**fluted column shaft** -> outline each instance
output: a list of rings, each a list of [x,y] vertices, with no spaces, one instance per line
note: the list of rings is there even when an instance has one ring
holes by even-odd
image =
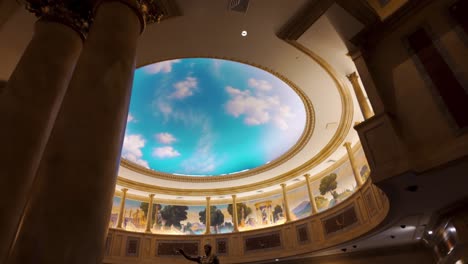
[[[233,220],[234,228],[233,232],[239,232],[238,225],[238,217],[237,210],[236,195],[232,195],[232,200],[233,206],[232,205],[233,214]]]
[[[125,216],[124,214],[125,212],[125,206],[126,196],[128,189],[124,188],[120,191],[122,191],[122,195],[120,205],[118,218],[117,225],[116,227],[121,229],[122,228],[123,220]]]
[[[10,78],[0,94],[0,147],[0,186],[4,187],[0,195],[0,263],[4,260],[12,242],[30,193],[41,158],[48,140],[56,117],[83,45],[81,36],[67,25],[40,18],[35,24],[32,38]]]
[[[356,72],[354,72],[347,76],[352,85],[354,91],[361,111],[365,120],[369,119],[373,116],[373,112],[370,106],[367,101],[366,96],[365,96],[362,88],[359,82],[359,78]]]
[[[287,198],[286,188],[286,184],[282,183],[281,185],[283,197],[284,207],[284,209],[286,217],[286,222],[290,222],[291,220],[290,212],[288,203]]]
[[[150,194],[149,197],[149,205],[147,215],[147,219],[146,232],[151,233],[152,219],[152,214],[153,200],[155,195],[154,194]]]
[[[210,234],[211,219],[211,215],[210,200],[211,199],[210,197],[206,197],[206,211],[205,219],[206,227],[205,234]]]
[[[354,176],[358,187],[362,186],[363,184],[362,177],[361,179],[360,173],[355,161],[354,155],[352,151],[351,144],[350,142],[345,142],[344,145],[347,151],[347,152]]]
[[[311,188],[310,179],[310,174],[305,174],[304,176],[306,180],[306,184],[310,201],[311,207],[311,213],[314,214],[318,213],[318,207],[317,207],[315,199]]]
[[[134,70],[137,41],[142,28],[141,17],[135,8],[131,7],[130,1],[103,1],[97,9],[94,22],[78,62],[39,168],[37,175],[38,180],[33,191],[15,247],[10,258],[12,263],[46,263],[50,264],[61,263],[101,263],[103,255],[118,167],[128,109]],[[40,250],[36,249],[40,238]]]

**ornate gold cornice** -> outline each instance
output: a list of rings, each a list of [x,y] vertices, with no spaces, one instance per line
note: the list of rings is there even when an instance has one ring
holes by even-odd
[[[170,205],[206,206],[206,197],[200,197],[200,200],[167,199],[159,198],[156,194],[154,198],[154,203]],[[279,189],[272,191],[254,195],[241,197],[236,196],[236,202],[238,203],[270,198],[276,195],[282,195],[282,189]],[[343,159],[331,166],[325,171],[320,172],[312,177],[311,183],[329,174],[349,159]],[[210,204],[213,205],[217,205],[232,204],[232,197],[228,197],[221,199],[211,199]],[[147,196],[136,195],[127,193],[125,198],[142,202],[147,202],[148,199]],[[287,192],[305,186],[306,182],[302,181],[285,187]],[[366,186],[372,182],[370,178],[364,182],[364,184],[360,187],[356,187],[355,193],[357,193]],[[114,196],[122,197],[123,193],[119,190],[116,190]]]
[[[146,168],[122,158],[121,163],[122,167],[135,171],[144,175],[165,180],[184,182],[221,182],[244,178],[267,171],[284,163],[298,153],[306,145],[313,133],[315,126],[315,113],[312,102],[309,99],[296,84],[281,74],[271,69],[261,65],[227,57],[204,56],[200,58],[209,58],[233,61],[249,65],[263,70],[268,72],[281,80],[294,90],[301,100],[305,108],[306,116],[306,122],[304,130],[301,136],[294,146],[293,146],[285,153],[283,155],[267,164],[251,169],[248,171],[230,175],[216,176],[185,176],[177,175],[155,171],[151,169]],[[163,61],[181,58],[171,58],[162,60]],[[197,58],[195,57],[183,57],[186,58]]]
[[[340,122],[336,131],[332,138],[320,152],[303,164],[289,171],[265,180],[260,183],[255,183],[224,188],[210,189],[182,189],[158,186],[136,182],[119,176],[116,184],[140,191],[182,196],[226,195],[252,191],[279,184],[305,173],[322,162],[340,147],[348,134],[353,122],[354,111],[352,99],[350,92],[345,82],[343,82],[335,70],[322,58],[296,41],[285,41],[289,44],[303,53],[322,67],[334,82],[340,95],[342,107]],[[191,177],[159,173],[128,162],[121,162],[121,165],[125,167],[148,176],[168,180],[200,183],[207,182],[220,182],[243,178],[266,171],[288,160],[298,153],[299,148],[303,148],[312,134],[305,131],[299,142],[284,155],[269,164],[251,170],[247,172],[233,175],[214,177]],[[268,71],[287,83],[297,92],[307,107],[306,102],[311,102],[306,95],[301,92],[295,84],[277,72],[271,70],[264,66],[239,60],[222,57],[202,56],[205,58],[212,58],[227,59],[251,65]],[[312,104],[310,104],[310,110],[313,111]],[[307,129],[309,124],[305,124]],[[308,116],[311,112],[307,112]],[[307,140],[303,139],[307,136]]]
[[[310,181],[311,183],[318,180],[323,177],[331,173],[337,169],[350,159],[345,155],[333,164],[322,171],[310,177]],[[155,200],[159,203],[163,204],[180,205],[203,205],[203,200],[198,201],[194,200],[172,199],[162,199],[157,197],[156,194]],[[241,197],[237,197],[237,202],[243,202],[260,199],[268,198],[272,196],[281,194],[281,189],[271,191],[248,196]],[[287,191],[293,190],[302,187],[307,183],[305,181],[301,181],[296,183],[285,186]],[[216,199],[212,200],[212,205],[227,204],[232,203],[232,199],[227,198],[221,199]],[[141,201],[145,201],[146,197],[138,195],[131,194],[127,194],[127,197],[131,197],[131,199]],[[359,142],[353,146],[352,150],[353,154],[362,149],[362,145]],[[121,197],[122,195],[120,191],[116,189],[115,195]],[[117,182],[120,186],[120,177]],[[180,193],[176,195],[184,196],[185,195]],[[168,193],[157,193],[160,194],[170,194]],[[222,194],[217,196],[223,196]],[[138,184],[137,182],[134,183]]]
[[[48,0],[22,0],[23,3],[26,9],[36,15],[39,19],[61,23],[71,28],[78,33],[83,41],[89,32],[89,28],[92,21],[92,6],[81,3],[76,5],[76,1]]]

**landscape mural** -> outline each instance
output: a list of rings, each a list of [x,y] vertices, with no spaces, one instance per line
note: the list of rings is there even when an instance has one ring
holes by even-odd
[[[189,234],[196,235],[205,233],[206,228],[206,207],[202,205],[171,205],[154,203],[152,211],[152,222],[151,229],[152,233],[169,234]],[[345,162],[331,172],[317,179],[312,180],[311,187],[319,212],[332,207],[348,198],[355,190],[357,186],[349,160]],[[237,203],[237,222],[240,231],[256,229],[285,223],[285,215],[282,194],[278,193],[269,197],[245,201]],[[148,217],[148,203],[130,199],[126,199],[122,226],[125,230],[143,232],[145,231]],[[210,209],[210,233],[230,233],[234,230],[233,208],[232,204],[223,204],[219,205],[212,205]],[[287,191],[288,203],[292,220],[298,220],[311,215],[311,207],[306,184]],[[364,182],[368,179],[370,171],[364,152],[360,149],[355,153],[356,165]],[[114,196],[111,216],[108,227],[115,228],[117,224],[121,198]]]
[[[262,228],[275,225],[280,224],[285,222],[284,208],[282,196],[281,194],[277,194],[270,197],[252,200],[242,203],[238,204],[238,217],[240,218],[239,229],[241,231]]]
[[[311,209],[310,200],[308,194],[307,185],[302,186],[294,189],[287,192],[288,202],[289,207],[291,211],[290,213],[291,220],[297,220],[311,215]]]
[[[357,186],[350,163],[347,161],[340,166],[332,172],[311,183],[312,191],[315,200],[319,211],[325,210],[341,202],[350,196],[354,191]]]

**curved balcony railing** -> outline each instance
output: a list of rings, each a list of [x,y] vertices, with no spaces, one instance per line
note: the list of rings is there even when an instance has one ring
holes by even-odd
[[[135,232],[114,228],[110,228],[106,243],[104,263],[186,263],[186,260],[174,251],[178,248],[184,248],[188,254],[201,255],[204,244],[211,244],[215,253],[219,256],[222,263],[240,263],[273,259],[309,253],[343,243],[366,233],[370,231],[383,221],[388,212],[389,204],[385,194],[368,180],[345,200],[329,209],[301,219],[288,222],[283,224],[255,230],[222,234],[176,236],[172,235]]]

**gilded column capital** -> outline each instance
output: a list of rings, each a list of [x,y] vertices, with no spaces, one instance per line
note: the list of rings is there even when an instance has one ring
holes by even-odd
[[[128,189],[126,188],[122,188],[121,190],[125,195],[127,193]]]
[[[150,199],[151,198],[154,198],[155,194],[149,194]]]
[[[140,6],[140,10],[141,10],[144,16],[146,24],[159,23],[162,18],[164,15],[161,9],[157,4],[157,0],[138,0]]]
[[[353,80],[357,80],[359,77],[356,72],[352,72],[351,74],[346,75],[346,76],[350,81]]]
[[[100,0],[96,6],[97,8],[101,3],[108,2],[119,2],[124,4],[131,8],[138,17],[140,21],[141,27],[141,32],[142,34],[147,24],[159,23],[163,16],[163,13],[156,0]]]
[[[22,0],[26,9],[36,15],[40,19],[61,23],[69,27],[78,33],[83,40],[85,39],[89,31],[90,25],[92,22],[92,7],[84,1],[74,1],[52,0]]]

